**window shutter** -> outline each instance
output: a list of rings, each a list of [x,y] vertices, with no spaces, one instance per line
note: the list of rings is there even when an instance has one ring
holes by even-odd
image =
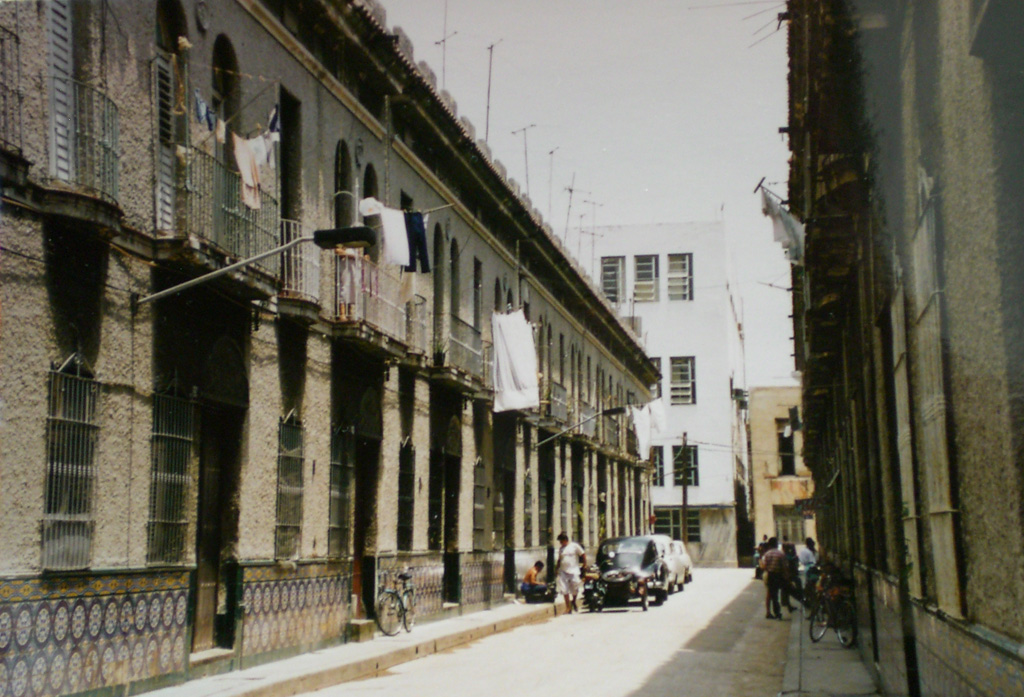
[[[74,133],[73,116],[74,87],[72,81],[72,21],[70,11],[70,0],[51,0],[49,18],[50,55],[51,59],[51,92],[50,96],[52,125],[50,163],[52,176],[63,181],[74,181],[74,163],[72,158]]]
[[[155,226],[157,230],[171,232],[175,231],[175,176],[174,101],[175,87],[171,59],[167,56],[162,54],[157,56],[154,62],[153,85],[154,93],[153,97],[156,110],[156,175],[155,198]]]

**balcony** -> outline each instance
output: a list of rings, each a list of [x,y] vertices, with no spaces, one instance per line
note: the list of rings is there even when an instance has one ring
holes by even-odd
[[[481,334],[479,329],[455,316],[450,316],[450,333],[446,358],[446,365],[458,369],[478,378],[483,378],[484,361]]]
[[[53,76],[51,82],[53,103],[52,126],[50,138],[49,174],[51,178],[80,188],[110,204],[117,205],[119,193],[119,120],[117,107],[104,93],[83,83],[65,77]]]
[[[397,274],[384,267],[379,267],[366,256],[337,256],[335,270],[335,287],[337,302],[336,320],[341,323],[354,325],[369,330],[385,341],[405,342],[407,335],[407,321],[406,306],[400,300],[400,280]]]
[[[579,433],[589,438],[594,438],[597,430],[597,420],[596,416],[597,412],[595,408],[585,402],[579,401],[579,412],[577,420],[582,421],[587,420],[579,428]]]
[[[562,423],[568,422],[568,409],[567,392],[564,386],[552,381],[549,386],[549,400],[548,415]]]
[[[278,247],[282,230],[277,199],[262,191],[260,195],[260,208],[252,209],[241,202],[241,177],[224,163],[207,153],[196,149],[190,149],[186,155],[187,160],[182,194],[185,201],[182,230],[186,233],[204,239],[220,252],[232,259],[244,259]],[[253,264],[273,277],[280,277],[281,256],[275,255]]]
[[[22,149],[21,118],[21,106],[22,98],[20,86],[19,61],[19,44],[18,35],[0,26],[0,149],[20,156]]]
[[[603,423],[602,434],[604,444],[616,450],[620,449],[620,434],[619,421],[617,416],[602,416],[601,419]]]
[[[429,342],[428,328],[430,327],[430,315],[426,301],[422,296],[417,296],[406,305],[406,340],[409,353],[421,355],[426,355],[428,350]]]

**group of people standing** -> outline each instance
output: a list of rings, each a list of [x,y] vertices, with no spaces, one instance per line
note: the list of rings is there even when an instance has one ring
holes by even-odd
[[[807,571],[817,563],[817,552],[814,540],[809,537],[805,540],[805,546],[798,553],[794,544],[785,539],[780,550],[777,538],[773,537],[761,542],[758,547],[758,575],[762,577],[766,587],[765,607],[767,619],[782,619],[781,610],[783,606],[791,613],[797,609],[791,604],[791,597],[803,603],[803,590],[807,581]]]

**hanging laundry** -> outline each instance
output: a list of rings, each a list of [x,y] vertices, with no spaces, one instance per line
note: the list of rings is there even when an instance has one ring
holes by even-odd
[[[222,144],[225,143],[226,137],[226,122],[221,119],[217,119],[215,131],[215,138],[217,142]]]
[[[359,213],[364,217],[380,215],[383,208],[383,203],[372,197],[368,197],[361,200],[358,207]]]
[[[194,88],[194,104],[196,121],[200,123],[205,123],[207,116],[208,107],[205,101],[202,97],[198,88]]]
[[[651,440],[652,436],[651,419],[651,411],[649,405],[628,407],[632,418],[633,426],[637,440],[639,456],[641,460],[648,460],[650,455]]]
[[[651,427],[652,433],[656,433],[660,434],[666,432],[666,421],[664,400],[661,397],[648,403],[651,417]]]
[[[532,328],[521,309],[509,314],[492,313],[494,412],[540,407],[540,400],[537,373],[537,357]]]
[[[213,132],[215,129],[217,117],[214,111],[208,104],[207,108],[205,121],[209,132]]]
[[[262,136],[257,136],[246,141],[249,148],[253,155],[256,164],[259,166],[266,164],[266,147],[265,142]]]
[[[264,140],[264,144],[266,151],[266,162],[269,167],[272,170],[276,169],[275,155],[273,146],[274,142],[269,131],[262,136]]]
[[[383,260],[389,263],[404,267],[410,264],[408,237],[406,230],[405,215],[403,211],[384,207],[380,214],[382,223],[383,251]]]
[[[273,142],[278,142],[280,139],[280,123],[278,106],[274,105],[268,115],[268,132]]]
[[[426,234],[426,218],[422,213],[414,212],[405,212],[405,221],[409,251],[409,265],[405,267],[406,271],[415,272],[418,258],[420,261],[420,270],[424,273],[430,272]]]
[[[240,194],[242,203],[251,209],[261,209],[259,186],[259,171],[254,157],[245,139],[232,132],[232,138],[236,162],[238,166],[242,184]]]

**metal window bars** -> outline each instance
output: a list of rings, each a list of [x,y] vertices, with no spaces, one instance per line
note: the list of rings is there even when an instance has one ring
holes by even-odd
[[[297,557],[300,552],[302,519],[303,515],[303,429],[300,421],[291,414],[280,421],[279,428],[278,474],[277,489],[275,545],[275,559],[287,559]]]
[[[692,253],[668,255],[668,269],[667,280],[669,300],[691,300],[693,296]]]
[[[306,244],[286,250],[281,256],[282,270],[282,281],[281,296],[319,303],[320,291],[320,269],[321,249],[314,245]],[[280,240],[282,244],[303,236],[302,222],[282,218],[280,222],[281,228]]]
[[[349,456],[347,432],[340,427],[332,429],[329,492],[328,548],[328,557],[335,559],[348,555],[350,544],[350,494],[353,477],[353,465]]]
[[[232,259],[246,259],[279,246],[280,222],[278,200],[264,191],[260,192],[260,209],[252,209],[241,202],[241,179],[239,174],[211,155],[199,149],[188,149],[185,154],[186,161],[183,196],[186,202],[184,214],[184,231],[207,240]],[[253,264],[276,278],[280,273],[280,255],[273,255]]]
[[[196,425],[194,400],[156,393],[153,397],[153,414],[151,444],[152,454],[150,500],[150,508],[147,535],[148,539],[147,562],[151,564],[176,564],[185,561],[188,520],[186,511],[191,479],[191,467]]]
[[[364,256],[337,256],[335,283],[337,303],[337,317],[339,321],[362,322],[393,339],[405,342],[407,334],[406,304],[400,301],[401,292],[399,274],[387,267],[379,266]]]
[[[48,377],[47,462],[44,518],[42,522],[42,567],[48,570],[71,570],[85,568],[89,566],[94,525],[92,498],[95,475],[95,462],[99,428],[97,417],[99,384],[83,370],[82,361],[73,356],[59,368],[51,368]]]
[[[22,130],[21,111],[22,95],[20,85],[19,36],[5,27],[0,27],[0,147],[18,154],[22,152]]]
[[[84,83],[59,75],[52,75],[51,80],[53,100],[53,115],[51,140],[50,175],[55,179],[79,186],[97,194],[108,201],[116,203],[119,195],[119,120],[117,107],[104,93]]]

